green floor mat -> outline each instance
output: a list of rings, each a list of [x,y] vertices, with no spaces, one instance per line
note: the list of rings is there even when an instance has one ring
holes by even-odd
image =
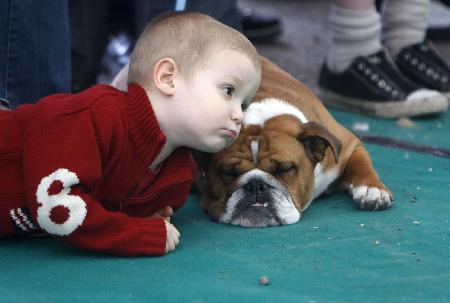
[[[360,134],[367,135],[384,136],[410,142],[432,146],[450,150],[450,110],[444,113],[439,115],[411,119],[405,123],[395,119],[391,120],[382,120],[370,117],[357,115],[342,111],[334,110],[330,110],[335,119],[348,128],[354,131],[366,126],[368,127],[368,131],[357,132]]]
[[[213,223],[200,209],[196,197],[191,197],[184,208],[175,214],[174,223],[182,233],[182,242],[177,250],[164,257],[118,258],[84,252],[48,238],[18,239],[0,241],[0,302],[313,302],[448,302],[450,298],[450,160],[413,153],[405,160],[403,151],[368,144],[369,151],[380,174],[395,196],[395,203],[391,209],[379,212],[366,212],[355,209],[349,197],[343,193],[332,194],[313,203],[297,224],[282,227],[251,229]],[[259,285],[259,277],[268,276],[270,285]]]

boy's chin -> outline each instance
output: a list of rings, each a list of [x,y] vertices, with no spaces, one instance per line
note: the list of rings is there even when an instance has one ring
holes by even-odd
[[[228,147],[234,143],[234,141],[226,140],[224,139],[220,142],[215,142],[211,144],[205,145],[201,150],[205,152],[212,153],[216,153]]]
[[[230,145],[223,145],[219,147],[217,146],[211,146],[207,147],[202,151],[209,153],[216,153],[220,151],[229,146]]]

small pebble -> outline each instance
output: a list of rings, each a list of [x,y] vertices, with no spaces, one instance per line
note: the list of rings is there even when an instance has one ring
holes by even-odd
[[[270,281],[269,283],[269,280],[267,276],[261,276],[259,280],[259,284],[262,285],[269,285]]]
[[[379,245],[380,241],[378,240],[377,239],[374,243],[375,245]]]
[[[360,224],[360,227],[365,227],[365,224],[361,223],[363,224]]]
[[[411,119],[407,118],[400,118],[399,120],[398,118],[397,124],[402,128],[413,128],[415,125],[413,121]]]
[[[313,230],[316,230],[320,228],[317,226],[312,227],[315,229]]]
[[[370,127],[368,123],[366,122],[355,122],[352,127],[353,130],[355,131],[364,132],[368,132],[370,129]]]
[[[428,171],[431,172],[434,170],[432,168],[428,168]]]
[[[419,225],[420,223],[420,221],[415,221],[417,220],[413,221],[414,226],[415,225]]]
[[[422,189],[419,187],[416,188],[418,191]]]

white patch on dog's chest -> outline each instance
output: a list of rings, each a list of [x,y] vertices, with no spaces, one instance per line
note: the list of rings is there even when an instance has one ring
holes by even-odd
[[[325,171],[324,172],[320,163],[318,163],[314,169],[315,183],[313,198],[315,199],[323,193],[329,186],[333,181],[335,181],[339,174],[339,170],[337,166]]]

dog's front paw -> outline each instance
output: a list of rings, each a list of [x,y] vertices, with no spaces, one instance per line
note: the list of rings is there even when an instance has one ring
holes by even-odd
[[[381,210],[386,209],[390,207],[392,203],[392,198],[390,194],[387,190],[380,188],[376,187],[372,187],[361,185],[355,187],[352,185],[350,185],[349,189],[352,196],[353,200],[357,206],[361,209],[366,210]]]

